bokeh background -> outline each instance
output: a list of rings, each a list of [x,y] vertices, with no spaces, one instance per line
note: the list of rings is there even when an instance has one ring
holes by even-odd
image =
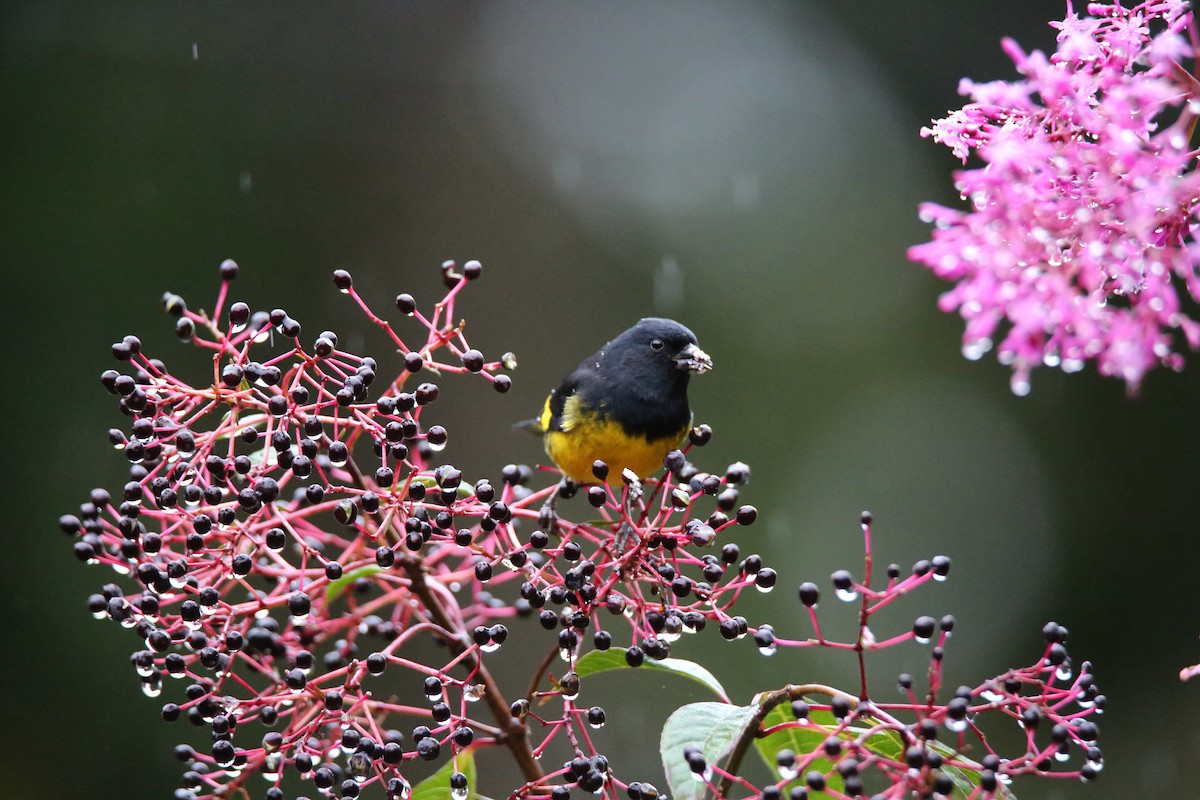
[[[256,307],[284,306],[311,331],[334,327],[350,342],[373,341],[367,323],[331,285],[330,271],[345,267],[380,310],[401,290],[434,301],[441,260],[480,258],[486,271],[461,305],[475,344],[491,355],[513,349],[521,359],[513,391],[502,397],[466,382],[447,392],[441,413],[453,436],[448,456],[474,474],[495,475],[506,462],[539,460],[538,442],[510,431],[579,358],[644,314],[673,315],[695,329],[718,369],[693,383],[693,407],[718,433],[699,457],[710,470],[741,459],[755,470],[743,498],[761,508],[760,523],[739,535],[783,576],[775,593],[751,599],[750,618],[801,631],[794,586],[861,563],[858,512],[875,512],[878,560],[905,563],[944,552],[954,559],[950,582],[926,590],[878,626],[898,633],[920,612],[959,617],[947,658],[949,683],[972,682],[1036,658],[1047,619],[1069,626],[1074,658],[1092,660],[1110,704],[1101,724],[1108,765],[1096,786],[1026,780],[1015,785],[1020,798],[1195,797],[1200,686],[1179,683],[1178,669],[1200,659],[1196,414],[1200,369],[1150,375],[1137,399],[1111,379],[1037,371],[1031,396],[1012,397],[1005,368],[960,357],[960,322],[935,311],[939,282],[905,259],[905,247],[926,237],[915,208],[924,198],[953,203],[950,154],[917,135],[921,124],[957,105],[957,80],[1012,77],[999,37],[1049,49],[1062,0],[946,0],[718,3],[85,3],[17,0],[0,9],[0,242],[4,341],[0,685],[4,685],[0,795],[87,798],[170,797],[180,770],[170,746],[195,732],[162,724],[128,664],[133,634],[89,618],[83,600],[111,576],[79,566],[55,523],[95,486],[120,487],[124,471],[104,432],[124,421],[97,381],[112,341],[137,332],[153,356],[190,360],[158,305],[164,289],[211,308],[222,258],[242,264],[234,295]],[[613,722],[600,740],[615,761],[658,783],[654,733],[671,705],[697,698],[687,686],[641,674],[595,681]],[[787,681],[823,680],[854,686],[853,663],[835,653],[782,652],[770,659],[712,636],[678,643],[675,654],[705,659],[739,700]],[[912,644],[875,661],[873,692],[889,697],[897,671],[924,669],[927,650]],[[827,619],[851,621],[850,611],[827,602]]]

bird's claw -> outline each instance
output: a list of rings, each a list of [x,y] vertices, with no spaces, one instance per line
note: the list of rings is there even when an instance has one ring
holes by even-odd
[[[569,498],[575,494],[578,488],[578,484],[570,478],[564,477],[549,495],[539,511],[538,523],[540,528],[548,533],[557,534],[559,527],[559,518],[556,511],[556,502],[559,497]]]
[[[558,522],[559,518],[556,511],[554,502],[555,496],[552,495],[542,506],[539,511],[538,520],[539,528],[548,533],[556,534],[558,531]]]
[[[639,535],[635,527],[627,521],[623,521],[617,531],[614,538],[614,547],[618,558],[625,553],[629,544],[640,539]]]

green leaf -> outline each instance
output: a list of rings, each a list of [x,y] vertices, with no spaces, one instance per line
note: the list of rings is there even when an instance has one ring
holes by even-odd
[[[729,699],[723,687],[714,675],[701,665],[684,659],[672,658],[657,660],[647,658],[637,670],[653,670],[669,672],[695,681],[705,686],[728,704]],[[624,651],[618,650],[599,651],[593,649],[576,661],[576,673],[582,678],[601,672],[617,669],[634,669],[626,663]]]
[[[965,800],[980,783],[980,770],[975,768],[975,763],[961,755],[954,749],[938,741],[927,741],[925,746],[930,751],[937,753],[946,761],[971,764],[971,767],[947,764],[942,767],[942,771],[950,777],[954,785],[954,791],[951,797],[955,800]],[[1015,796],[1007,786],[1001,784],[997,789],[995,796],[998,800],[1016,800]]]
[[[779,778],[777,754],[784,749],[795,752],[798,762],[809,754],[819,750],[838,724],[830,711],[811,711],[808,718],[810,724],[791,727],[755,739],[754,745],[770,770]],[[815,770],[826,774],[834,769],[832,761],[821,755],[800,769],[799,775],[784,787],[785,794],[794,786],[803,786],[806,773]],[[796,720],[789,703],[784,702],[774,707],[768,712],[761,725],[764,730]],[[828,787],[840,792],[843,787],[842,777],[835,772],[825,779]],[[825,798],[829,796],[824,792],[810,792],[809,798]]]
[[[357,579],[378,573],[382,571],[380,567],[373,565],[367,565],[343,574],[340,578],[330,582],[327,586],[325,592],[326,604],[332,603]]]
[[[834,735],[847,741],[860,739],[875,723],[869,716],[857,721],[853,725],[838,732],[839,724],[829,711],[811,711],[808,725],[790,727],[755,740],[755,746],[765,762],[775,775],[779,776],[777,754],[786,748],[796,753],[798,760],[820,749],[827,738]],[[861,742],[869,752],[884,759],[903,762],[906,745],[900,733],[891,729],[883,729],[870,734]],[[978,769],[947,764],[941,770],[950,777],[954,785],[953,800],[966,800],[979,785],[980,774]],[[770,710],[761,725],[764,730],[795,720],[789,704],[784,703]],[[804,773],[815,770],[826,773],[833,769],[832,761],[821,755],[801,769],[801,774],[785,787],[785,793],[793,785],[802,785]],[[926,747],[942,756],[945,761],[974,764],[940,742],[928,741]],[[844,787],[841,777],[835,773],[826,778],[829,788],[839,791]],[[997,800],[1016,800],[1011,792],[1001,785],[996,794]],[[810,793],[809,798],[828,797],[825,793]],[[827,698],[809,700],[814,703],[826,702]]]
[[[476,798],[475,786],[476,772],[472,749],[467,749],[458,753],[455,758],[448,761],[435,773],[414,787],[410,800],[454,800],[450,786],[450,777],[456,771],[461,772],[466,776],[468,789],[465,800],[472,800]]]
[[[693,773],[684,757],[684,749],[689,746],[699,747],[710,765],[721,763],[749,726],[754,725],[757,706],[735,706],[727,703],[699,702],[683,706],[672,713],[664,726],[660,741],[660,751],[667,780],[674,800],[696,800],[704,795],[706,788],[700,776]]]

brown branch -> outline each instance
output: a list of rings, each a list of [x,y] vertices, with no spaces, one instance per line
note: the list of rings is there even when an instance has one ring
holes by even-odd
[[[463,665],[477,675],[484,688],[484,699],[492,713],[502,734],[499,738],[509,749],[527,781],[533,783],[545,776],[533,754],[525,725],[512,716],[510,706],[492,675],[474,648],[465,631],[461,631],[440,598],[429,585],[422,560],[407,553],[398,561],[409,577],[412,592],[421,600],[431,620],[444,629],[446,642],[456,657],[461,655]],[[367,489],[365,477],[352,459],[346,466],[359,488]],[[388,524],[393,540],[402,541],[393,519]]]
[[[758,737],[763,720],[772,709],[784,702],[800,699],[807,694],[824,694],[834,698],[840,698],[857,707],[859,700],[846,692],[821,684],[809,684],[795,685],[789,684],[781,689],[762,695],[752,720],[743,730],[741,735],[734,745],[724,766],[726,774],[717,788],[718,797],[726,797],[732,787],[732,779],[753,742]]]

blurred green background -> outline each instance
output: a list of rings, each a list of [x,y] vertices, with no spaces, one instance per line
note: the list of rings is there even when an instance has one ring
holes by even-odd
[[[693,407],[717,436],[696,458],[709,470],[743,459],[755,470],[744,496],[762,515],[739,539],[781,572],[780,588],[747,604],[750,620],[801,633],[794,586],[861,563],[858,512],[874,511],[879,562],[951,555],[951,581],[928,589],[876,624],[879,635],[901,632],[919,612],[959,617],[946,662],[951,687],[1036,659],[1047,619],[1069,626],[1074,659],[1092,659],[1110,704],[1101,724],[1108,765],[1096,786],[1023,780],[1014,787],[1021,798],[1195,796],[1200,686],[1179,683],[1178,669],[1200,660],[1200,600],[1195,408],[1200,370],[1150,374],[1139,399],[1094,374],[1035,373],[1031,397],[1012,397],[1005,368],[960,357],[960,322],[935,311],[939,282],[905,260],[905,247],[927,237],[915,209],[924,198],[953,202],[950,154],[917,135],[926,120],[958,105],[957,80],[1012,77],[998,40],[1011,34],[1028,47],[1050,48],[1062,0],[758,3],[79,3],[5,2],[0,18],[5,374],[4,413],[0,685],[6,687],[0,797],[169,797],[180,771],[170,746],[196,732],[162,724],[128,664],[133,634],[89,618],[83,600],[112,575],[80,567],[55,523],[95,486],[120,487],[125,473],[104,432],[125,422],[97,381],[112,342],[131,332],[172,365],[197,355],[176,343],[158,300],[164,289],[211,308],[222,258],[243,265],[233,293],[256,308],[284,306],[312,332],[333,327],[350,343],[379,341],[329,277],[340,266],[382,314],[400,290],[435,301],[441,260],[480,258],[486,271],[461,304],[474,344],[493,356],[511,349],[521,358],[513,391],[502,397],[469,382],[452,386],[438,412],[453,434],[447,456],[477,475],[542,457],[536,441],[510,431],[577,360],[644,314],[673,315],[694,329],[718,368],[693,384]],[[729,646],[713,635],[678,643],[674,654],[704,659],[741,700],[788,681],[825,680],[854,688],[854,663],[840,655],[805,651],[760,658],[749,640]],[[595,686],[613,721],[598,739],[615,762],[661,785],[651,744],[669,705],[694,698],[691,690],[641,674]],[[897,671],[924,671],[927,650],[912,644],[875,660],[873,694],[890,698]],[[849,625],[850,610],[828,601],[824,618]]]

